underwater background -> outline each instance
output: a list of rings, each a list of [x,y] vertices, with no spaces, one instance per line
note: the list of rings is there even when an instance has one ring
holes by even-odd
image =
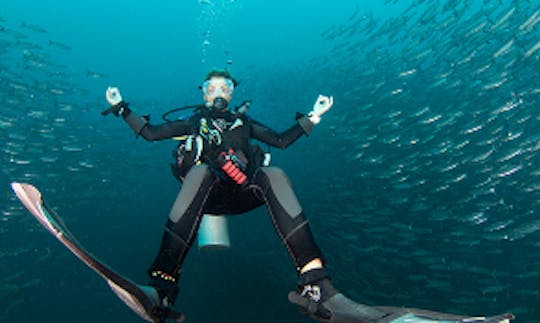
[[[169,170],[174,141],[148,142],[136,137],[121,119],[99,115],[107,106],[105,95],[106,86],[117,86],[132,109],[159,124],[162,114],[170,109],[202,102],[199,87],[206,72],[213,67],[228,68],[239,81],[232,104],[253,100],[249,115],[279,131],[293,125],[296,112],[309,113],[318,94],[333,95],[335,104],[308,138],[303,138],[285,151],[272,149],[272,164],[286,170],[325,256],[335,286],[352,299],[370,305],[406,306],[473,315],[513,312],[519,322],[540,322],[540,1],[496,0],[274,1],[247,0],[125,1],[6,0],[0,6],[0,136],[1,140],[0,209],[0,322],[142,322],[113,294],[105,283],[44,231],[16,199],[8,184],[14,181],[34,183],[84,246],[118,271],[141,283],[147,282],[146,270],[156,254],[167,216],[180,186]],[[263,207],[229,219],[232,246],[229,250],[209,251],[192,248],[183,270],[177,307],[186,313],[188,322],[310,322],[286,298],[296,283],[295,267],[278,238]]]

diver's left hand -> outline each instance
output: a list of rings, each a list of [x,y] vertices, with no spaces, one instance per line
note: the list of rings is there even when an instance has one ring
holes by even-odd
[[[309,116],[309,120],[314,124],[318,124],[321,120],[321,116],[325,113],[332,107],[333,103],[333,98],[332,96],[328,97],[323,95],[319,95],[314,104],[313,109],[308,115]]]

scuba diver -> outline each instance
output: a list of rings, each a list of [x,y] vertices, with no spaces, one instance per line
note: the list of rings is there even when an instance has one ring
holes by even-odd
[[[112,113],[116,116],[121,116],[136,134],[149,141],[162,140],[180,136],[187,136],[180,149],[182,162],[176,169],[187,168],[181,176],[183,183],[166,223],[158,255],[148,270],[150,280],[149,285],[155,288],[160,298],[156,311],[165,319],[178,294],[178,282],[183,262],[194,240],[203,214],[241,214],[266,204],[274,227],[293,260],[299,277],[297,290],[289,295],[291,301],[303,307],[306,313],[321,320],[328,320],[335,314],[357,317],[365,317],[366,313],[359,310],[354,302],[347,299],[334,288],[324,267],[324,256],[314,240],[308,221],[285,173],[280,168],[263,166],[264,152],[258,146],[251,144],[250,140],[254,139],[274,147],[284,149],[305,134],[310,135],[313,125],[319,123],[322,115],[332,107],[334,98],[319,95],[309,115],[297,114],[296,123],[284,132],[279,133],[250,118],[245,112],[228,108],[238,82],[225,70],[212,70],[207,74],[202,88],[204,104],[196,108],[190,117],[157,125],[150,124],[147,118],[137,115],[122,98],[118,88],[108,87],[105,98],[112,107],[103,114]]]
[[[306,115],[297,113],[295,124],[280,134],[246,115],[246,104],[230,109],[229,104],[238,83],[227,70],[212,70],[207,75],[202,87],[204,103],[195,107],[191,116],[157,125],[150,124],[149,118],[137,115],[122,98],[118,88],[110,87],[106,89],[106,99],[110,106],[102,115],[111,113],[124,119],[136,135],[150,141],[180,138],[173,170],[175,175],[183,184],[168,216],[158,254],[148,270],[149,282],[145,292],[152,300],[153,307],[151,315],[158,322],[164,322],[167,318],[181,321],[180,314],[172,308],[179,292],[178,281],[184,260],[195,239],[204,214],[242,214],[265,204],[276,231],[291,257],[297,270],[298,280],[296,289],[289,293],[289,301],[299,306],[302,313],[320,321],[342,323],[369,322],[392,322],[396,318],[414,311],[399,307],[373,307],[357,303],[346,297],[333,286],[325,267],[325,258],[315,241],[306,216],[285,173],[280,168],[268,166],[263,149],[251,143],[252,139],[283,150],[304,135],[309,136],[313,127],[333,105],[333,98],[319,95],[313,106],[313,110]]]

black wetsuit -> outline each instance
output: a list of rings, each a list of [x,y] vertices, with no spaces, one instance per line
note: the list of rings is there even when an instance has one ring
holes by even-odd
[[[165,229],[159,253],[149,270],[149,274],[158,271],[177,279],[184,259],[195,238],[203,214],[240,214],[266,204],[272,221],[279,236],[293,259],[298,270],[315,258],[323,259],[323,255],[314,241],[308,222],[285,174],[281,169],[274,167],[262,167],[251,160],[248,163],[248,182],[244,185],[224,181],[213,165],[218,154],[230,148],[244,152],[248,159],[253,159],[253,147],[250,143],[251,138],[275,147],[284,149],[303,135],[311,132],[312,124],[306,116],[298,116],[296,124],[282,133],[278,133],[245,115],[239,116],[228,111],[224,112],[215,111],[205,108],[196,111],[190,118],[159,125],[151,125],[146,120],[127,109],[122,115],[135,133],[150,141],[168,139],[176,136],[198,134],[200,130],[200,121],[203,117],[212,125],[219,124],[214,128],[221,128],[221,144],[205,142],[200,164],[192,167],[184,178],[183,185],[170,213]]]

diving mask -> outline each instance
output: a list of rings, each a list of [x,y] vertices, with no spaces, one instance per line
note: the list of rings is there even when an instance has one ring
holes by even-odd
[[[203,92],[205,96],[220,96],[222,95],[231,96],[234,90],[234,84],[232,80],[228,79],[222,80],[208,80],[203,83]]]

